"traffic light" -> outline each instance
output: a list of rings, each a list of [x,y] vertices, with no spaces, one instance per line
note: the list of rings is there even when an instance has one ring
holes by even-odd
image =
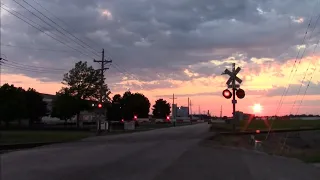
[[[230,99],[232,96],[231,90],[230,92],[228,89],[225,89],[222,93],[222,94],[226,99]]]
[[[134,116],[134,121],[138,120],[137,119],[137,116],[135,114]]]
[[[170,121],[170,117],[168,115],[166,118],[167,121]]]
[[[243,99],[245,96],[245,91],[243,89],[240,89],[236,90],[236,95],[239,99]]]
[[[102,108],[102,104],[100,102],[98,105],[98,108]]]

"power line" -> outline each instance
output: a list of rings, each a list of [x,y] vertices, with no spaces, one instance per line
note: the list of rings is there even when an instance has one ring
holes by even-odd
[[[291,80],[291,76],[296,64],[298,58],[300,53],[301,48],[299,48],[299,50],[290,73],[289,78],[289,83],[287,88],[285,88],[279,102],[278,108],[276,110],[275,116],[276,117],[281,108],[281,107],[283,103],[283,99],[284,97],[287,93],[290,86]],[[314,13],[315,7],[314,8],[310,16],[310,19],[305,33],[302,41],[301,44],[304,44],[305,40],[311,24]],[[265,139],[267,140],[270,134],[273,124],[275,120],[275,118],[274,118],[271,122],[268,132]]]
[[[300,108],[305,96],[311,82],[315,72],[316,72],[317,67],[316,65],[312,73],[311,74],[310,78],[308,82],[308,84],[303,95],[299,104],[298,103],[298,107],[296,113],[297,114]],[[320,39],[319,39],[317,44],[316,45],[314,49],[313,54],[314,55],[318,46],[320,43]],[[307,73],[308,72],[305,72],[305,77]],[[310,66],[312,62],[310,62],[309,65]]]
[[[67,23],[60,18],[55,15],[53,14],[55,13],[53,13],[42,5],[37,0],[33,0],[34,2],[46,11],[57,20],[59,21],[66,26],[68,26],[68,23]],[[97,45],[96,43],[87,38],[85,38],[85,40],[93,44]]]
[[[52,71],[60,71],[58,72],[64,71],[68,71],[67,69],[53,68],[41,66],[37,66],[25,64],[15,61],[11,60],[7,60],[7,63],[17,66],[19,66],[23,68],[26,68],[24,67],[31,69],[41,70]],[[14,62],[12,63],[9,62]]]
[[[25,71],[37,73],[48,74],[61,74],[61,72],[54,71],[42,70],[38,70],[30,68],[26,68],[19,66],[15,66],[17,65],[7,63],[3,63],[2,66],[13,69]]]
[[[89,47],[90,50],[93,50],[93,53],[92,51],[88,51],[90,52],[97,56],[98,56],[97,54],[98,52],[90,47],[88,44],[84,42],[80,39],[72,34],[68,31],[53,20],[40,11],[36,8],[27,2],[28,1],[22,0],[24,2],[30,6],[31,8],[35,10],[47,19],[63,30],[68,34],[72,36],[72,37],[76,39],[80,42],[82,43],[79,43],[75,41],[71,38],[68,39],[70,39],[74,42],[76,43],[85,49],[87,49]],[[37,16],[40,19],[42,19],[42,21],[49,25],[53,28],[54,28],[59,32],[66,36],[67,38],[68,36],[64,33],[62,32],[58,29],[51,25],[41,18]],[[16,0],[12,0],[15,1],[17,4]],[[29,12],[31,12],[30,10]],[[85,45],[82,45],[83,44]]]
[[[38,15],[31,11],[20,3],[15,0],[13,0],[13,1],[26,10],[32,14],[40,20],[49,26],[54,29],[61,34],[65,36],[73,42],[79,45],[86,50],[87,50],[87,48],[81,44],[77,42],[73,39],[66,35],[66,34],[55,27],[42,18],[38,16]],[[26,3],[32,8],[41,14],[48,19],[51,20],[51,19],[46,16],[41,12],[25,1],[24,0],[22,0]],[[94,54],[93,52],[93,54],[97,56],[97,54]],[[51,33],[53,34],[52,31]]]
[[[1,7],[3,9],[12,15],[23,21],[34,28],[40,31],[46,35],[57,41],[66,46],[90,58],[95,59],[93,58],[87,54],[86,54],[79,50],[74,48],[71,46],[60,40],[44,31],[45,30],[39,29],[44,27],[42,27],[40,25],[33,21],[27,18],[25,19],[27,19],[37,25],[37,26],[36,26],[22,18],[15,14],[11,12],[12,11],[20,15],[20,16],[24,16],[22,14],[16,11],[11,9],[12,10],[11,11],[5,8],[3,6],[4,6],[8,7],[5,4],[1,3],[2,6]],[[40,27],[37,27],[38,25]]]
[[[48,51],[59,52],[66,53],[75,52],[77,51],[67,50],[51,49],[39,48],[26,46],[22,46],[18,45],[20,46],[15,45],[5,44],[1,44],[1,46],[4,46],[14,48],[28,49],[40,51]]]
[[[292,70],[290,74],[291,77],[292,71],[293,73],[293,74],[292,78],[289,82],[289,84],[286,90],[285,95],[286,96],[291,85],[291,81],[294,77],[297,71],[299,65],[300,65],[302,58],[303,58],[307,48],[307,46],[305,46],[305,47],[300,58],[299,59],[298,64],[297,66],[293,66]],[[308,40],[310,40],[315,29],[318,23],[320,17],[320,13],[317,18],[313,28],[311,32]],[[308,25],[308,30],[311,24],[312,18],[311,16],[310,21]],[[302,44],[304,43],[307,33],[307,30],[304,37],[304,40]],[[295,64],[296,64],[297,59],[296,57]],[[298,58],[299,54],[299,52],[297,55]],[[293,70],[295,67],[295,69],[294,73]],[[280,109],[282,105],[282,104],[281,104]],[[283,103],[283,101],[281,102]]]

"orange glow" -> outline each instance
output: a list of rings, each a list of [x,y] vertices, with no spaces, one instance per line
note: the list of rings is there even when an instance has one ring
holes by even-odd
[[[175,101],[179,106],[188,106],[188,96],[192,102],[190,113],[198,113],[200,108],[201,113],[208,110],[210,111],[211,115],[220,116],[220,108],[223,107],[222,116],[232,116],[232,105],[231,100],[223,97],[221,93],[226,87],[227,76],[215,75],[208,76],[192,75],[192,78],[184,81],[176,79],[170,79],[147,81],[143,82],[135,80],[122,79],[116,83],[110,85],[113,95],[118,93],[123,94],[126,90],[130,88],[132,92],[138,92],[142,93],[149,98],[151,105],[160,97],[172,104],[172,93],[174,92],[177,98]],[[261,115],[275,115],[283,90],[268,96],[267,95],[274,89],[287,87],[290,80],[290,85],[300,85],[305,72],[308,67],[310,62],[312,63],[304,81],[308,82],[315,67],[320,66],[319,56],[310,56],[302,59],[299,65],[294,77],[289,80],[292,69],[295,60],[291,60],[283,64],[279,64],[279,61],[267,61],[271,63],[267,65],[260,63],[266,59],[255,59],[249,64],[243,63],[243,67],[238,76],[243,80],[241,87],[246,93],[245,99],[238,99],[236,109],[245,113],[261,113]],[[61,89],[62,85],[58,80],[55,82],[42,82],[38,79],[19,74],[9,74],[4,71],[1,75],[1,83],[9,83],[26,89],[31,87],[42,93],[54,94]],[[320,70],[314,71],[311,82],[298,114],[319,114],[318,109],[320,109],[320,93],[315,94],[310,92],[319,86],[320,78]],[[277,115],[281,115],[290,114],[296,96],[286,96],[283,100],[283,104]],[[304,91],[306,86],[302,86],[301,92],[293,109],[294,114]],[[189,77],[193,73],[198,73],[189,68],[181,70]],[[260,71],[256,72],[256,68],[250,66],[257,61]],[[216,61],[208,60],[208,64],[214,66]],[[173,84],[171,87],[166,84]],[[154,86],[154,89],[147,88]]]

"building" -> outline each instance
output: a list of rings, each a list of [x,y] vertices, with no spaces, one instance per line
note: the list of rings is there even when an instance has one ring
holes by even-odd
[[[188,107],[180,106],[182,107],[178,107],[177,110],[177,117],[188,117],[189,116],[188,111]]]
[[[172,104],[172,108],[171,111],[172,117],[177,117],[177,104]]]

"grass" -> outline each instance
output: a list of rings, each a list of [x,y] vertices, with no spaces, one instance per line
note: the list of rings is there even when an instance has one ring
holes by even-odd
[[[316,142],[320,142],[320,131],[312,131],[307,132],[299,132],[300,137],[287,139],[286,146],[282,146],[283,144],[283,139],[286,135],[286,133],[276,133],[271,136],[268,140],[265,140],[265,135],[261,134],[254,137],[263,141],[262,147],[263,145],[262,151],[263,151],[269,154],[284,156],[299,159],[307,163],[320,163],[320,145]],[[226,136],[222,135],[217,135],[211,139],[211,144],[214,145],[230,146],[235,147],[240,147],[248,149],[254,149],[253,145],[249,143],[250,135],[237,136],[237,135]],[[284,149],[281,147],[285,147]]]
[[[281,129],[294,129],[307,128],[311,128],[320,129],[320,120],[274,120],[272,125],[272,129],[274,130]],[[260,130],[268,130],[268,128],[265,124],[263,120],[254,120],[248,125],[247,130],[255,130],[259,129]],[[231,124],[219,123],[213,123],[211,129],[215,131],[230,131],[232,130],[232,126]],[[245,125],[247,121],[241,121],[239,125],[238,127],[237,125],[237,130],[244,130]],[[273,120],[268,120],[270,126]]]
[[[96,134],[94,133],[96,132],[79,131],[36,131],[20,130],[22,131],[1,131],[0,135],[0,145],[11,144],[37,143],[58,142],[64,142],[77,140],[85,138]],[[134,130],[133,131],[117,130],[113,130],[113,132],[109,133],[101,133],[107,135],[126,133],[129,133],[148,130],[162,128],[171,127],[174,125],[170,124],[148,124],[144,125],[142,124]],[[187,125],[187,123],[180,123],[175,126],[180,126]]]
[[[269,123],[270,125],[273,121],[272,128],[273,129],[290,129],[309,128],[320,128],[320,120],[275,120],[270,120]],[[249,124],[248,129],[254,129],[254,130],[258,129],[262,130],[266,130],[268,129],[263,120],[254,120]],[[245,123],[245,121],[243,121],[240,123],[241,127],[244,127]]]
[[[1,131],[0,145],[9,144],[36,143],[57,142],[64,142],[77,140],[91,136],[93,133],[88,132],[84,132],[56,131]]]

